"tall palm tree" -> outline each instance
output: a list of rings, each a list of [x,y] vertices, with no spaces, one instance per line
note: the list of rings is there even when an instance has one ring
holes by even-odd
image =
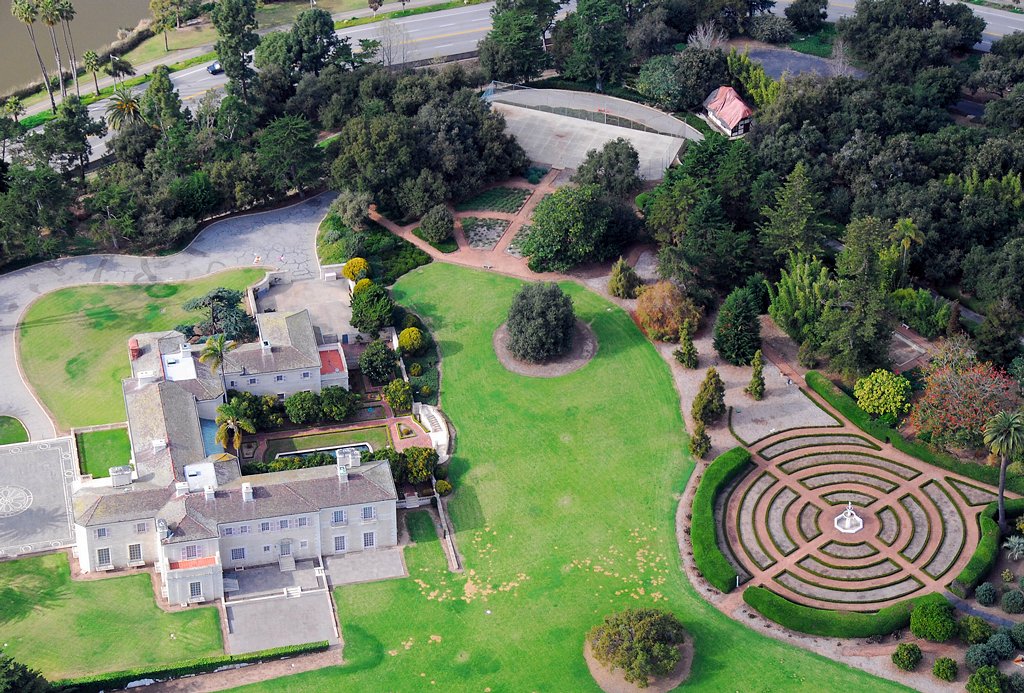
[[[237,455],[242,443],[243,431],[252,434],[256,432],[255,424],[246,414],[239,399],[234,397],[230,402],[220,405],[217,410],[218,414],[216,420],[218,427],[215,437],[215,442],[221,445],[226,449],[233,449]]]
[[[55,56],[60,90],[62,98],[66,98],[67,93],[64,78],[63,64],[59,47],[54,27],[61,22],[60,10],[58,0],[37,0],[40,21],[48,27]]]
[[[135,75],[135,70],[132,64],[127,60],[110,53],[110,62],[103,70],[112,77],[116,86],[120,77]]]
[[[907,273],[908,256],[910,248],[914,245],[922,245],[924,241],[923,234],[911,218],[899,218],[893,228],[891,237],[894,242],[898,243],[901,249],[901,283],[905,280]]]
[[[50,100],[52,111],[56,113],[56,106],[51,81],[40,52],[34,31],[34,24],[39,14],[38,8],[34,0],[12,0],[11,7],[12,15],[20,22],[24,24],[29,34],[43,78],[43,83]]]
[[[61,20],[62,28],[65,44],[69,57],[69,62],[75,85],[76,93],[80,98],[81,95],[77,67],[77,60],[71,28],[71,23],[74,19],[76,15],[76,10],[71,0],[58,0],[58,10]]]
[[[226,339],[226,335],[222,333],[208,339],[204,345],[201,353],[199,357],[200,362],[209,364],[211,373],[215,374],[222,365],[227,354],[237,346],[234,341]]]
[[[1006,532],[1007,528],[1005,512],[1005,487],[1007,467],[1010,459],[1018,452],[1024,449],[1024,411],[1011,412],[1000,412],[989,419],[984,426],[984,442],[994,454],[1000,456],[1000,469],[998,493],[998,521],[1001,531]]]
[[[136,95],[129,89],[120,86],[115,89],[106,108],[106,116],[109,126],[115,130],[120,130],[125,127],[142,121],[140,102]]]
[[[101,67],[98,55],[95,51],[89,50],[83,54],[83,65],[85,70],[92,73],[94,80],[94,84],[97,97],[100,92],[100,87],[99,89],[97,74]]]

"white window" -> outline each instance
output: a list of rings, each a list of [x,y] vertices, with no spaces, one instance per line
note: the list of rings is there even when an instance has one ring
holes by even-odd
[[[248,382],[250,386],[251,385],[255,385],[258,384],[258,378],[249,378]]]
[[[250,529],[251,529],[249,525],[243,525],[239,527],[240,533],[241,534],[246,534],[250,533]]]
[[[202,545],[187,545],[182,551],[182,557],[187,560],[202,557],[204,554]]]
[[[136,533],[141,534],[145,534],[148,530],[148,522],[141,522],[136,524]]]
[[[284,402],[286,398],[286,394],[284,393],[278,393],[277,395],[278,401],[282,403]]]
[[[109,528],[102,527],[95,530],[95,534],[96,538],[106,538],[110,536]]]
[[[190,582],[189,584],[190,598],[198,598],[202,596],[202,583],[197,581],[195,582]]]
[[[275,377],[275,381],[278,382],[284,382],[285,380],[285,376],[283,375],[276,375]]]
[[[141,544],[136,543],[128,545],[129,561],[132,562],[142,562],[142,551]]]
[[[375,532],[363,532],[363,549],[375,547]]]
[[[362,506],[362,521],[372,521],[375,517],[375,508],[372,506]]]
[[[236,381],[234,380],[230,380],[229,385],[229,387],[233,388],[236,387]]]
[[[334,536],[334,548],[335,552],[342,552],[346,551],[346,536]]]
[[[310,372],[307,371],[302,373],[302,379],[309,379],[311,376]]]
[[[290,523],[289,519],[281,519],[283,520],[279,520],[279,529],[284,530],[289,528],[290,524]]]
[[[264,545],[263,548],[263,552],[265,553],[269,553],[271,550],[271,546],[269,545]]]
[[[110,552],[110,548],[101,548],[97,550],[97,563],[99,567],[103,567],[111,565]]]
[[[235,533],[234,532],[232,527],[225,527],[221,528],[221,535],[224,536],[231,536]]]
[[[303,527],[307,527],[308,525],[308,518],[306,517],[300,517],[297,521],[297,526],[301,528]]]
[[[240,561],[245,559],[245,548],[231,548],[231,560],[236,561]]]
[[[334,510],[332,518],[332,524],[344,524],[346,521],[346,510]]]
[[[271,526],[270,522],[261,522],[260,525],[260,531],[263,532],[269,532],[271,528]]]

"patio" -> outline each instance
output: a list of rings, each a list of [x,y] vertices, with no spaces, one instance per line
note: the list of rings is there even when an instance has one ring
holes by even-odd
[[[259,312],[284,312],[289,313],[308,309],[318,344],[327,344],[343,341],[342,335],[354,335],[358,332],[351,325],[351,309],[347,282],[338,280],[333,282],[317,281],[304,281],[274,285],[258,299],[257,305]]]
[[[295,561],[295,571],[282,572],[277,564],[224,572],[226,601],[235,601],[245,599],[283,595],[288,590],[308,591],[326,588],[325,579],[316,575],[319,562],[314,559]],[[228,590],[229,585],[233,588]]]
[[[74,541],[71,489],[75,476],[74,441],[70,438],[47,440],[0,446],[0,557],[13,556],[72,545]]]
[[[325,556],[325,568],[332,587],[358,583],[375,581],[408,576],[401,548],[394,548],[360,552],[342,556]]]
[[[293,598],[267,599],[225,604],[225,612],[228,632],[226,648],[230,655],[325,640],[334,646],[339,640],[334,619],[334,607],[328,591],[322,591],[303,594]]]

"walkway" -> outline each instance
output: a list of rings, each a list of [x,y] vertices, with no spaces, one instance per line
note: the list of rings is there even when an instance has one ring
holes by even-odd
[[[22,378],[16,346],[16,329],[30,303],[39,297],[54,290],[82,284],[113,284],[163,282],[193,279],[228,269],[255,266],[290,270],[293,279],[314,278],[319,275],[314,243],[317,228],[334,194],[324,193],[284,208],[232,217],[209,225],[182,253],[160,257],[144,257],[121,255],[93,255],[65,258],[41,263],[0,276],[0,365],[0,391],[5,392],[0,407],[0,414],[20,419],[33,440],[53,438],[57,428]]]

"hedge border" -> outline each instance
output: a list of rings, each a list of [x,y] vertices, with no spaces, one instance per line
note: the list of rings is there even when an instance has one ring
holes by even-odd
[[[865,565],[849,566],[834,565],[812,555],[808,555],[795,564],[795,565],[812,576],[845,582],[862,582],[866,580],[877,579],[888,577],[900,571],[900,566],[894,562],[891,558],[883,557],[871,563]],[[895,567],[894,571],[882,576],[865,578],[840,578],[824,575],[804,566],[803,563],[809,560],[813,560],[826,567],[836,570],[851,570],[871,568],[887,563]]]
[[[737,584],[737,573],[718,545],[714,508],[717,497],[722,488],[753,465],[750,453],[745,448],[736,447],[720,455],[710,463],[699,481],[693,500],[690,538],[696,567],[709,583],[723,593],[729,593]]]
[[[814,536],[809,537],[805,534],[801,519],[804,509],[798,514],[797,524],[800,534],[804,539],[807,542],[814,540],[823,533],[819,521],[823,511],[813,504],[807,504],[804,508],[813,508],[815,512],[812,521],[817,532]]]
[[[97,693],[104,690],[123,690],[128,684],[141,679],[151,679],[164,680],[211,672],[225,666],[254,663],[325,651],[330,648],[327,640],[288,646],[235,655],[224,655],[195,659],[165,666],[141,667],[73,679],[58,681],[53,684],[55,689],[67,693]]]
[[[858,638],[890,634],[909,625],[911,612],[914,607],[928,602],[949,603],[943,595],[934,593],[909,598],[874,612],[857,612],[820,609],[797,604],[763,587],[748,587],[743,594],[745,603],[766,618],[782,626],[796,631],[825,637]]]
[[[771,460],[788,453],[819,447],[823,447],[835,445],[844,445],[880,451],[881,447],[866,437],[853,433],[828,433],[812,433],[785,437],[766,446],[757,453],[766,460]],[[859,440],[864,443],[842,442],[817,442],[786,449],[769,456],[765,455],[765,451],[787,442],[810,438],[839,438],[839,437]]]
[[[880,525],[883,524],[880,516],[885,512],[888,511],[892,514],[895,519],[896,525],[896,532],[895,536],[891,542],[887,542],[881,538],[881,529],[878,536],[878,537],[881,542],[887,546],[892,547],[899,538],[902,528],[902,522],[899,514],[892,506],[887,506],[881,510],[876,514],[879,518]]]
[[[749,544],[745,542],[739,528],[737,528],[737,537],[743,553],[752,564],[762,571],[769,569],[778,562],[775,557],[767,548],[755,526],[752,528],[753,538],[757,545],[770,561],[767,565],[763,565],[754,558],[749,549]],[[742,512],[743,505],[757,483],[761,478],[767,476],[773,480],[773,484],[767,487],[763,493],[768,493],[780,479],[765,469],[755,478],[753,483],[749,485],[740,498],[739,512]],[[754,502],[754,512],[760,499],[759,496]]]
[[[922,571],[934,579],[938,579],[950,572],[962,553],[967,540],[968,530],[968,524],[967,519],[950,493],[940,482],[933,480],[920,487],[922,493],[926,494],[925,487],[933,485],[937,488],[938,492],[945,496],[959,517],[963,531],[956,553],[956,557],[945,570],[937,575],[928,570],[928,566],[934,563],[946,540],[948,524],[936,502],[930,496],[929,499],[939,510],[940,517],[943,517],[942,528],[942,536],[936,549],[922,567]]]
[[[881,552],[872,545],[865,542],[851,543],[842,542],[835,540],[831,540],[822,545],[819,549],[824,555],[845,560],[855,560],[863,558],[869,558],[877,555]],[[862,556],[852,557],[845,557],[831,553],[825,548],[834,545],[851,547],[865,545],[873,551]]]
[[[797,472],[829,465],[861,465],[886,472],[893,475],[903,481],[908,482],[918,478],[923,472],[914,468],[879,455],[856,451],[837,451],[828,450],[821,452],[806,453],[779,463],[777,466],[791,476]],[[883,466],[864,461],[851,459],[844,461],[824,461],[808,465],[792,471],[785,469],[784,465],[814,457],[822,457],[827,455],[847,455],[858,458],[864,458],[886,462],[899,466],[914,474],[908,478],[902,476]]]
[[[838,482],[839,483],[851,485],[858,484],[876,491],[884,496],[895,492],[902,486],[876,474],[864,472],[858,472],[859,476],[867,477],[895,487],[887,491],[856,480],[852,481]],[[851,474],[854,472],[832,471],[821,471],[801,478],[793,479],[810,491],[815,491],[826,488],[837,484],[825,484],[813,487],[806,484],[807,481],[832,474]],[[813,466],[807,469],[813,470],[818,466]],[[876,467],[873,469],[882,469]]]
[[[794,553],[799,548],[799,544],[790,534],[785,524],[785,519],[789,508],[800,499],[801,495],[785,484],[780,484],[781,488],[772,495],[768,503],[765,516],[765,530],[773,546],[780,555],[784,558]],[[768,517],[779,496],[787,490],[795,494],[793,499],[782,508],[782,519],[783,523],[782,528],[783,534],[794,547],[791,551],[787,552],[782,549],[778,542],[778,538],[772,533],[770,525],[768,523]]]
[[[958,597],[967,598],[973,591],[990,573],[998,558],[1001,537],[1001,533],[995,519],[998,513],[998,501],[993,501],[982,510],[978,517],[981,533],[979,542],[968,563],[960,573],[948,586],[949,590]],[[1006,499],[1006,510],[1008,519],[1024,513],[1024,499]]]
[[[888,588],[910,580],[917,584],[917,587],[901,596],[906,597],[918,591],[924,587],[924,583],[913,575],[903,575],[898,571],[878,579],[884,579],[890,577],[898,577],[899,579],[888,583],[871,587],[857,586],[853,584],[849,586],[840,586],[824,584],[810,580],[795,573],[789,568],[772,577],[774,581],[779,583],[782,587],[795,591],[783,584],[779,579],[782,576],[788,575],[799,583],[816,588],[851,594],[858,594],[871,590]],[[812,595],[800,595],[812,599],[832,603],[846,605],[857,604],[837,599],[831,599],[824,597],[816,597]],[[826,580],[832,580],[836,582],[849,583],[863,582],[863,580],[846,580],[839,578],[830,578],[822,576]],[[809,571],[805,571],[812,575]]]
[[[927,511],[921,503],[919,498],[909,491],[897,499],[897,502],[907,514],[911,522],[911,539],[898,550],[899,555],[911,562],[916,562],[927,547],[927,542],[912,556],[906,553],[907,549],[913,541],[913,538],[916,533],[916,528],[913,521],[913,516],[904,501],[909,498],[918,505],[925,514],[929,535],[933,530],[930,520],[927,515]]]
[[[873,497],[868,501],[835,501],[831,500],[831,497],[839,494],[850,493],[864,496],[868,495],[858,491],[835,491],[821,496],[821,499],[826,501],[831,506],[841,506],[845,503],[852,503],[855,507],[865,508],[878,500],[878,498]]]

